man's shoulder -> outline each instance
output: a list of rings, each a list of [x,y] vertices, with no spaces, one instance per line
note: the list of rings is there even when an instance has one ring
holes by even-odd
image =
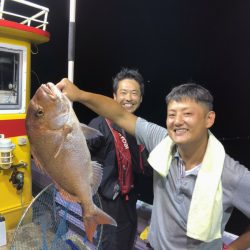
[[[96,116],[98,117],[94,117],[90,122],[90,123],[100,121],[98,122],[102,122],[106,119],[105,118],[101,116]]]
[[[143,127],[147,126],[148,127],[153,128],[157,129],[156,128],[165,132],[167,132],[167,129],[166,128],[159,125],[155,123],[151,122],[150,122],[147,120],[141,117],[138,117],[136,121],[136,126],[139,127]]]
[[[100,125],[101,124],[107,123],[105,122],[105,118],[101,116],[98,116],[94,118],[89,122],[88,126],[89,125],[91,127],[95,127]]]
[[[238,161],[236,160],[232,157],[227,154],[225,156],[224,165],[224,169],[228,171],[234,172],[238,172],[239,170],[244,171],[248,169]]]
[[[103,134],[108,132],[109,131],[108,126],[106,122],[104,117],[99,116],[94,118],[89,122],[88,126],[94,128],[98,130],[102,133],[103,133]]]
[[[138,117],[136,126],[135,135],[138,143],[143,144],[147,149],[150,153],[154,148],[155,146],[159,144],[160,141],[167,136],[167,129],[158,125],[154,123],[149,122],[146,120],[142,118]]]

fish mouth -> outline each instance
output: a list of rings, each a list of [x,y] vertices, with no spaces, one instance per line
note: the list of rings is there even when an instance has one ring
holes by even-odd
[[[61,92],[53,83],[49,82],[45,84],[43,84],[42,83],[41,88],[43,92],[47,94],[50,98],[54,100],[58,98],[61,98],[62,93]]]

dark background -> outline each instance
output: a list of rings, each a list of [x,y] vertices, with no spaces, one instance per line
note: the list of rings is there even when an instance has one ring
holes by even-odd
[[[75,60],[75,84],[84,89],[112,96],[111,79],[123,67],[138,68],[145,80],[145,96],[138,115],[165,127],[166,108],[164,101],[165,96],[174,85],[190,81],[194,81],[208,88],[212,93],[215,99],[216,122],[212,131],[223,143],[228,153],[246,166],[250,166],[249,141],[250,135],[249,131],[250,123],[249,113],[250,101],[249,95],[250,85],[250,1],[244,0],[199,1],[173,0],[109,0],[105,1],[89,0],[77,0]],[[67,60],[69,5],[69,1],[63,0],[36,0],[35,2],[50,8],[48,30],[51,34],[51,42],[38,46],[38,54],[32,55],[32,95],[40,84],[48,81],[57,82],[62,78],[67,76]],[[226,229],[237,234],[244,230],[247,220],[236,210]],[[87,123],[96,115],[82,105],[74,104],[74,108],[81,122]]]

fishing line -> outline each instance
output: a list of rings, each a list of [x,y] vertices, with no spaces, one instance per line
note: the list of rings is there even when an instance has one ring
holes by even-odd
[[[33,70],[31,70],[31,74],[32,72],[35,76],[37,80],[39,86],[40,84],[41,86],[41,82],[39,78],[37,73]]]
[[[244,141],[250,140],[250,136],[236,136],[234,137],[221,137],[220,140],[223,141],[235,141],[246,140]]]

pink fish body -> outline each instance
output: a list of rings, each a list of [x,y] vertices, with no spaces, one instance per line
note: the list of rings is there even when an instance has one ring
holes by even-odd
[[[79,122],[68,98],[52,83],[48,83],[40,86],[29,103],[26,120],[26,128],[31,147],[31,151],[37,166],[49,175],[64,198],[72,201],[79,202],[83,209],[83,219],[87,236],[90,241],[92,241],[94,233],[98,224],[106,224],[117,225],[114,219],[93,204],[92,197],[96,192],[100,184],[102,176],[102,167],[96,162],[92,162],[89,150],[86,143],[86,139],[100,135],[100,132]]]

